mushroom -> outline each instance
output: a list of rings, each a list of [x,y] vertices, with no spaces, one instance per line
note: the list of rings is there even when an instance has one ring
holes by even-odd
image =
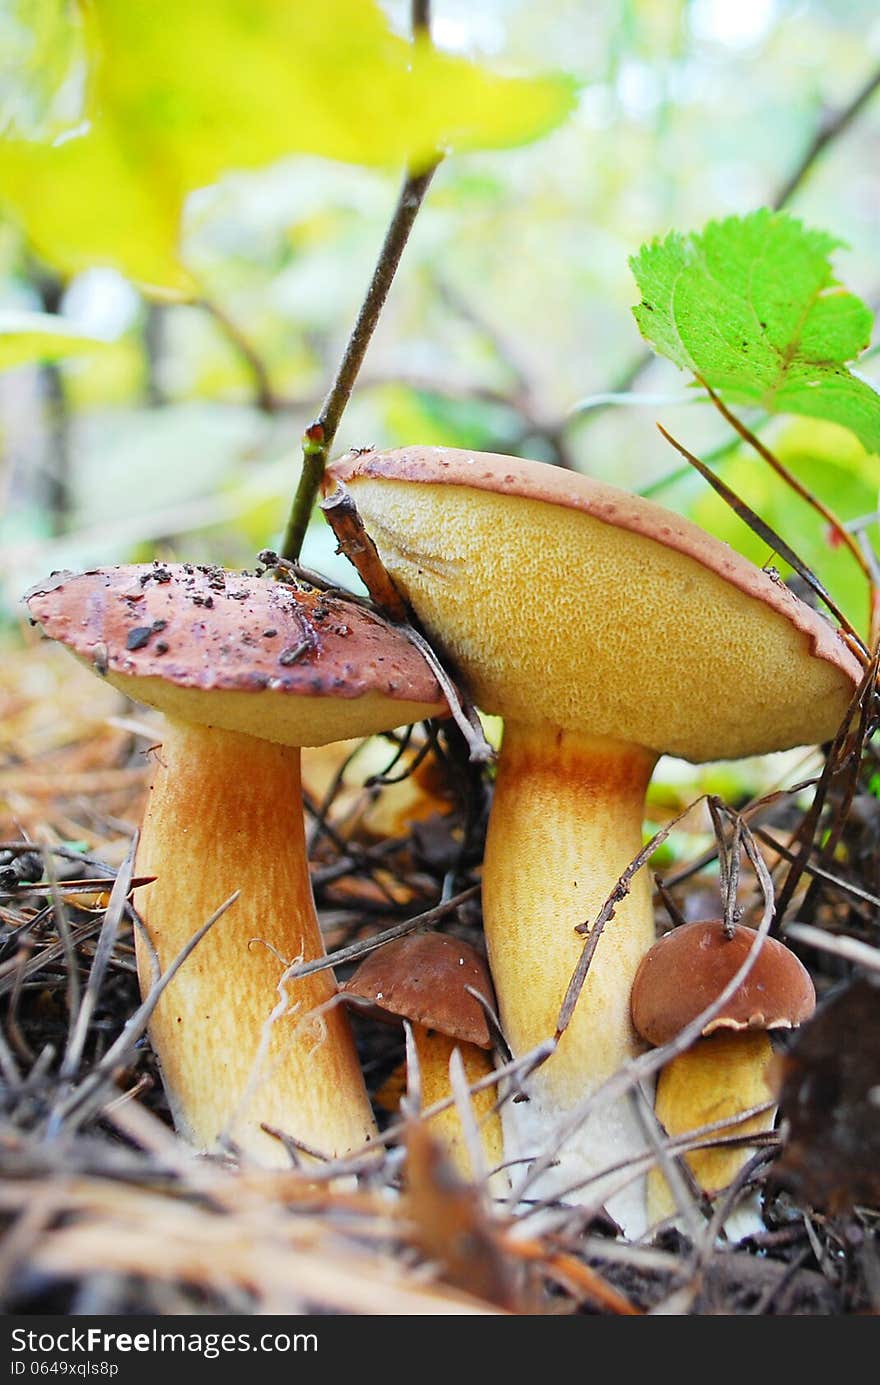
[[[261,1127],[279,1130],[322,1156],[336,1156],[361,1146],[376,1130],[346,1013],[329,968],[291,982],[284,976],[292,961],[325,956],[309,878],[300,787],[300,747],[388,729],[445,712],[445,703],[431,672],[410,642],[365,608],[268,579],[190,564],[153,564],[56,575],[27,594],[30,613],[43,629],[125,694],[166,714],[136,856],[136,874],[156,878],[137,895],[146,938],[136,933],[138,972],[144,994],[218,907],[238,892],[238,898],[197,945],[159,999],[149,1026],[176,1126],[198,1150],[213,1151],[229,1140],[245,1155],[267,1165],[287,1162],[284,1144]]]
[[[664,752],[694,762],[743,757],[822,741],[836,732],[861,677],[860,663],[834,628],[777,579],[673,512],[610,485],[536,461],[436,447],[414,447],[387,453],[348,454],[330,468],[327,483],[347,485],[385,565],[429,636],[457,669],[478,708],[505,720],[484,860],[483,899],[488,953],[505,1035],[516,1056],[555,1034],[562,1001],[587,939],[578,927],[593,922],[640,851],[645,793],[657,759]],[[530,1100],[505,1105],[506,1159],[555,1151],[556,1161],[536,1186],[578,1200],[608,1196],[596,1174],[644,1149],[643,1134],[627,1100],[603,1100],[557,1150],[556,1133],[577,1118],[582,1102],[640,1048],[628,1009],[637,964],[656,938],[650,881],[645,870],[635,873],[600,939],[574,1013],[552,1056],[524,1084]],[[606,1202],[609,1211],[631,1235],[644,1220],[644,1180]]]
[[[340,988],[344,996],[368,1003],[371,1012],[379,1018],[410,1021],[417,1057],[422,1106],[428,1107],[451,1096],[449,1065],[453,1051],[458,1048],[469,1087],[493,1072],[493,1040],[485,1009],[478,995],[494,1009],[495,1000],[490,973],[484,957],[472,945],[446,934],[427,932],[408,935],[386,944],[369,954]],[[479,1129],[487,1168],[491,1170],[502,1162],[502,1126],[495,1108],[496,1090],[489,1086],[472,1094],[472,1105]],[[431,1118],[429,1130],[444,1147],[458,1171],[467,1178],[475,1177],[456,1104],[451,1105]]]
[[[698,1040],[664,1066],[658,1080],[655,1111],[668,1136],[677,1137],[722,1121],[731,1123],[716,1130],[713,1137],[740,1136],[773,1129],[775,1113],[772,1096],[770,1031],[797,1027],[813,1014],[817,997],[809,974],[795,955],[777,939],[764,937],[744,979],[705,1025]],[[665,934],[642,959],[634,980],[631,1001],[632,1019],[637,1032],[652,1045],[667,1044],[717,1000],[742,966],[757,940],[754,930],[741,925],[726,926],[720,919],[686,923]],[[712,1196],[731,1184],[752,1152],[749,1146],[718,1146],[691,1150],[684,1156],[700,1187]],[[675,1201],[661,1170],[656,1169],[648,1179],[648,1216],[651,1224],[675,1213]],[[768,1109],[744,1120],[737,1118],[758,1105]]]

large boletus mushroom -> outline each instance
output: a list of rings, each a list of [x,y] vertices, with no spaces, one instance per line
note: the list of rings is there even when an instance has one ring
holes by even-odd
[[[505,719],[484,866],[484,915],[489,957],[506,1036],[516,1055],[554,1034],[562,1000],[585,942],[577,926],[593,920],[641,847],[645,791],[659,755],[667,753],[697,762],[740,757],[823,741],[836,732],[861,675],[859,662],[833,628],[778,580],[676,514],[609,485],[534,461],[441,448],[415,447],[392,452],[351,454],[333,465],[326,484],[346,483],[382,558],[430,636],[457,667],[478,707]],[[527,1081],[529,1100],[506,1105],[507,1159],[551,1150],[555,1130],[581,1101],[639,1048],[629,1014],[629,992],[638,963],[655,939],[650,881],[643,869],[602,936],[570,1025],[553,1056]],[[603,1107],[567,1141],[542,1188],[563,1191],[645,1146],[625,1101]],[[644,1189],[634,1188],[607,1205],[624,1227],[637,1228],[644,1220]],[[595,1180],[586,1191],[591,1201],[602,1189]]]
[[[139,976],[145,991],[219,906],[238,890],[238,899],[203,938],[159,1000],[150,1027],[176,1125],[198,1149],[214,1150],[224,1138],[261,1163],[285,1162],[284,1146],[260,1127],[272,1126],[324,1155],[337,1156],[362,1145],[376,1130],[345,1010],[336,1000],[336,983],[329,968],[291,983],[282,976],[291,962],[325,955],[308,874],[300,783],[300,747],[386,730],[445,712],[443,695],[421,656],[402,634],[362,607],[275,581],[213,568],[154,564],[58,575],[27,594],[32,619],[123,693],[166,714],[136,859],[136,874],[157,877],[137,897],[149,942],[136,935]]]

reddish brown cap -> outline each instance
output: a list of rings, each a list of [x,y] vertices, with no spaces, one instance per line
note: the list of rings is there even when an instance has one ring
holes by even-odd
[[[676,928],[660,939],[642,959],[633,984],[631,1002],[633,1025],[644,1038],[657,1046],[668,1042],[715,1000],[745,960],[757,937],[752,929],[738,925],[729,939],[720,920],[692,922]],[[760,1030],[797,1027],[814,1012],[816,997],[811,977],[795,955],[779,941],[766,936],[747,976],[719,1014],[702,1031],[705,1036],[719,1029]]]
[[[438,447],[411,447],[391,452],[348,455],[328,470],[327,485],[342,480],[349,488],[384,564],[431,637],[457,667],[480,709],[526,725],[542,722],[588,735],[610,737],[697,761],[737,757],[820,742],[836,734],[863,670],[834,627],[776,578],[685,519],[661,506],[584,475],[531,460]]]
[[[495,1009],[494,989],[486,960],[475,948],[449,935],[427,932],[408,936],[387,944],[368,955],[349,979],[340,988],[343,994],[368,1001],[379,1010],[441,1032],[453,1038],[487,1049],[492,1048],[493,1040],[483,1006],[465,987],[471,987]]]
[[[58,640],[127,695],[179,719],[217,726],[292,745],[318,745],[448,713],[441,690],[421,654],[400,632],[363,607],[312,590],[304,591],[273,579],[211,567],[155,563],[59,574],[33,588],[26,597],[31,615],[51,638]]]

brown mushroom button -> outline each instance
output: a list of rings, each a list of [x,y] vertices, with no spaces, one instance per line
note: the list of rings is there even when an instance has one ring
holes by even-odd
[[[449,935],[429,932],[408,936],[385,945],[367,956],[348,980],[340,988],[344,994],[368,1001],[379,1010],[488,1050],[494,1045],[484,1008],[467,987],[484,997],[493,1008],[495,1002],[490,973],[485,959],[474,947]]]
[[[755,931],[738,925],[729,938],[720,919],[680,925],[662,937],[643,958],[633,983],[631,1004],[634,1027],[647,1040],[658,1047],[672,1039],[716,999],[743,964],[755,941]],[[766,936],[745,978],[720,1012],[701,1031],[706,1036],[718,1030],[763,1030],[798,1027],[815,1009],[815,990],[810,976],[796,956],[781,942]]]

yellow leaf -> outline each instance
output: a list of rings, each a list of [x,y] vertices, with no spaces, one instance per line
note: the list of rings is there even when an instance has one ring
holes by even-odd
[[[228,172],[261,167],[287,155],[304,153],[375,167],[422,167],[440,151],[500,148],[534,139],[562,121],[574,103],[574,83],[561,77],[529,79],[495,75],[466,60],[437,52],[426,41],[413,44],[393,33],[376,0],[158,0],[93,0],[84,10],[91,61],[84,129],[51,145],[21,140],[0,140],[0,193],[41,255],[67,275],[96,264],[113,266],[148,288],[189,295],[195,291],[179,258],[180,221],[186,195]]]
[[[562,121],[573,105],[574,85],[564,78],[517,79],[494,75],[466,60],[437,52],[426,42],[413,45],[393,33],[375,0],[322,0],[318,5],[296,0],[180,0],[172,6],[152,0],[92,0],[93,36],[100,58],[94,91],[120,125],[137,139],[171,154],[188,186],[204,185],[225,170],[258,166],[290,153],[308,153],[371,166],[424,165],[436,151],[502,147],[534,139]]]
[[[32,362],[53,361],[78,352],[105,347],[106,343],[83,333],[54,314],[22,311],[2,311],[0,315],[0,370],[5,370]]]
[[[65,275],[73,275],[95,265],[110,266],[145,284],[188,295],[191,283],[176,254],[182,193],[172,186],[160,193],[154,182],[144,178],[137,159],[127,155],[123,145],[102,129],[93,127],[51,144],[20,140],[0,140],[0,193],[37,252]]]

